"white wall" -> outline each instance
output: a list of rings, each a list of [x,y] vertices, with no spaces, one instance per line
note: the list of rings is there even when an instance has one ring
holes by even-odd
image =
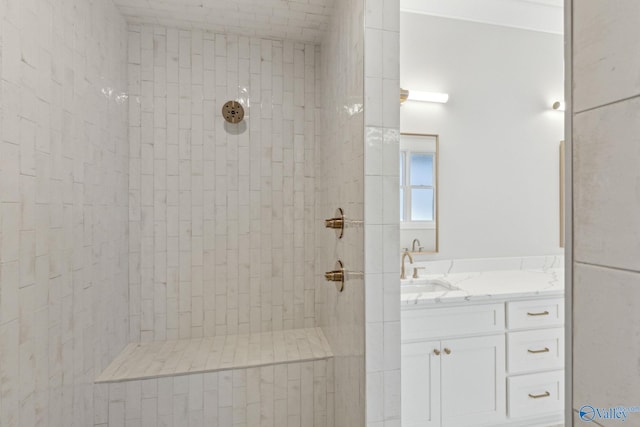
[[[550,109],[552,102],[563,98],[563,36],[409,13],[401,13],[401,87],[408,89],[450,93],[450,100],[446,105],[408,102],[401,107],[401,132],[440,134],[439,199],[440,253],[431,258],[445,259],[556,254],[563,252],[559,245],[559,143],[563,138],[563,114]],[[430,239],[426,232],[402,230],[401,247],[409,246],[414,237],[420,237],[424,244]]]
[[[0,0],[0,344],[0,426],[55,426],[86,427],[94,424],[94,378],[126,344],[128,320],[127,191],[128,180],[127,101],[121,95],[127,92],[127,35],[125,22],[110,1]]]

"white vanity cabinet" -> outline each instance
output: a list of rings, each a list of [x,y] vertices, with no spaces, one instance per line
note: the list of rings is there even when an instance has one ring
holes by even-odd
[[[504,304],[483,304],[463,307],[403,310],[402,381],[402,427],[450,427],[496,425],[504,420],[506,403],[505,366]],[[461,334],[476,335],[458,338]]]
[[[445,304],[405,307],[402,312],[402,427],[448,427],[543,426],[548,421],[561,421],[563,407],[564,355],[563,339],[563,298],[546,298],[449,306]]]
[[[529,418],[562,413],[564,404],[564,298],[559,298],[529,300],[506,302],[507,328],[507,368],[508,416],[510,420],[525,420]]]
[[[403,385],[402,406],[403,426],[410,427],[469,426],[474,425],[491,424],[504,418],[505,396],[504,373],[504,354],[505,344],[503,335],[491,336],[404,344],[402,359]]]

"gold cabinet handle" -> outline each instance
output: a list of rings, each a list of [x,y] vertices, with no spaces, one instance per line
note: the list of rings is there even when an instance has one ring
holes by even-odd
[[[550,350],[549,348],[545,347],[544,349],[538,350],[533,350],[529,349],[527,350],[529,353],[536,354],[549,352]]]
[[[543,394],[536,395],[530,394],[528,394],[529,397],[535,399],[549,397],[550,395],[551,394],[547,391]]]
[[[543,311],[545,312],[535,313],[527,312],[527,315],[530,316],[546,316],[550,314],[549,311]]]
[[[452,351],[448,348],[445,348],[444,351],[447,355],[451,354]]]
[[[436,356],[439,356],[441,354],[440,350],[436,349],[434,349],[433,352]]]

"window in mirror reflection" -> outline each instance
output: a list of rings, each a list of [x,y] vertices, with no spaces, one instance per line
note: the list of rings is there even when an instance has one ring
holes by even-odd
[[[423,152],[419,152],[408,150],[402,150],[400,153],[400,210],[401,221],[407,222],[412,221],[434,221],[435,217],[434,213],[435,191],[434,185],[435,179],[434,161],[435,153]]]
[[[410,159],[411,163],[411,169],[410,184],[412,185],[433,186],[433,154],[415,153],[411,153]]]

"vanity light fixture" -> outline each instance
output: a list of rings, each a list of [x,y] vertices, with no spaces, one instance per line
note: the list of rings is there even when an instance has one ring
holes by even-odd
[[[408,100],[413,101],[425,102],[444,103],[448,103],[449,95],[446,93],[429,92],[415,91],[411,91],[400,88],[400,102],[403,103]]]
[[[552,105],[553,110],[561,111],[565,111],[566,106],[564,101],[555,101]]]

